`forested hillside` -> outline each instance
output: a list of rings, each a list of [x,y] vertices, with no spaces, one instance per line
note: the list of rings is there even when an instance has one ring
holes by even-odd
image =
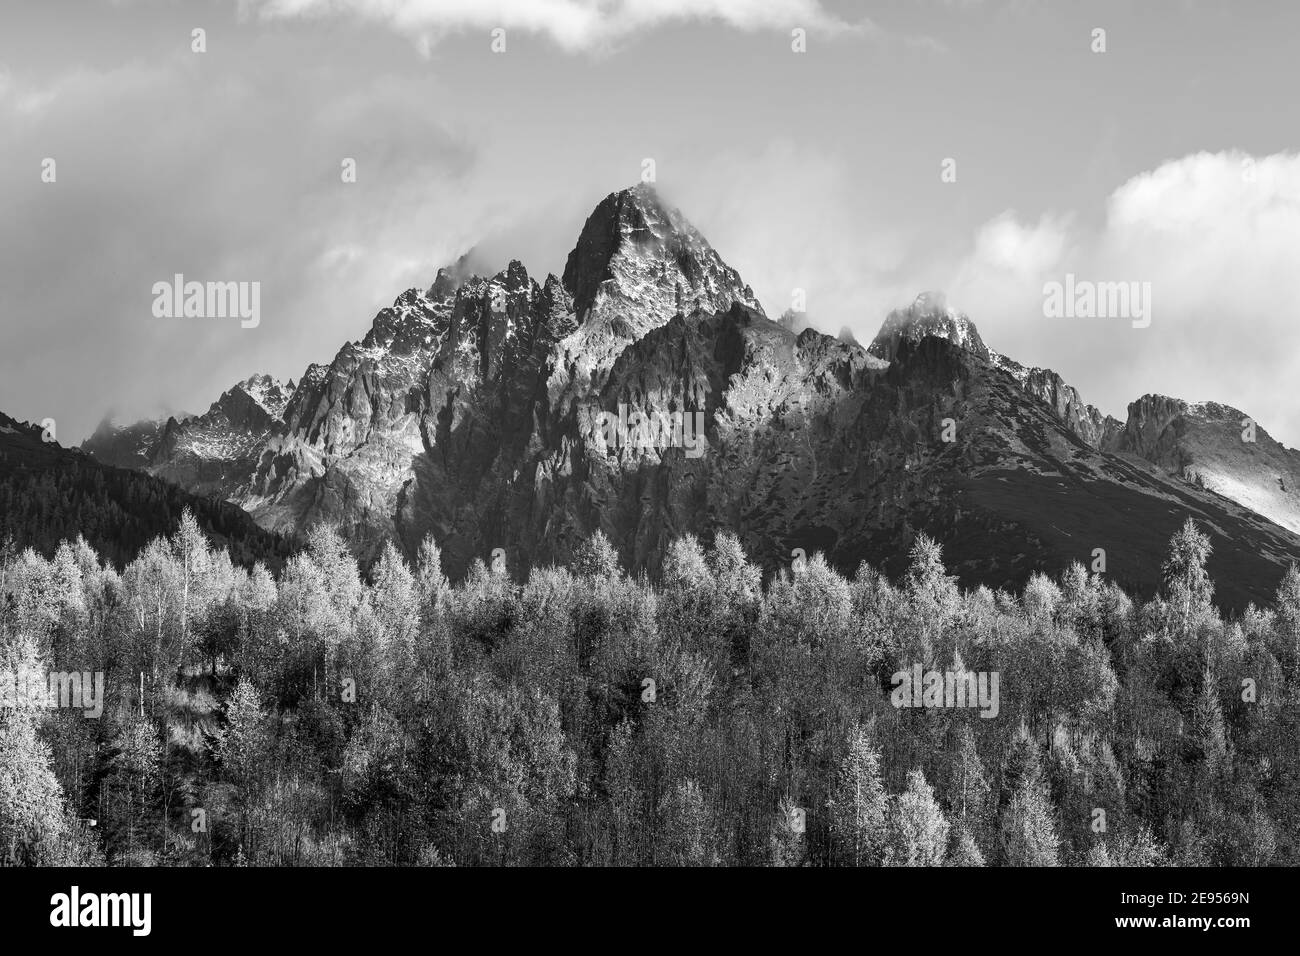
[[[1285,573],[1272,606],[1223,620],[1204,569],[1209,541],[1189,522],[1170,543],[1162,596],[1141,604],[1077,564],[1056,581],[1035,575],[1022,593],[959,590],[944,570],[940,545],[920,537],[905,576],[894,584],[865,564],[848,580],[815,555],[765,580],[729,534],[704,547],[691,537],[671,544],[661,585],[628,578],[603,535],[587,542],[572,567],[533,569],[525,582],[512,577],[508,553],[496,553],[454,585],[444,577],[437,545],[427,538],[413,568],[390,545],[365,581],[339,535],[318,529],[276,578],[262,566],[242,570],[186,515],[174,536],[153,541],[120,573],[83,541],[61,544],[50,558],[11,550],[0,564],[0,671],[104,671],[106,704],[98,720],[72,708],[34,708],[11,696],[0,709],[0,850],[17,864],[420,865],[857,865],[1294,864],[1300,861],[1300,725],[1295,704],[1300,668],[1300,573]],[[997,709],[895,706],[894,674],[919,668],[998,675]]]
[[[192,510],[201,528],[230,551],[237,563],[250,568],[259,559],[278,571],[291,550],[288,538],[262,529],[235,504],[190,493],[161,479],[136,471],[106,465],[84,454],[43,440],[40,427],[21,423],[0,413],[0,541],[31,548],[51,558],[60,542],[81,535],[108,561],[120,569],[156,537],[174,531],[185,508]]]

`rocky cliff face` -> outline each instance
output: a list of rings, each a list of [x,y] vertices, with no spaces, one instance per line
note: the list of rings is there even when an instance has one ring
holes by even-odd
[[[243,485],[255,469],[261,449],[270,438],[284,431],[283,415],[294,391],[293,383],[282,384],[267,375],[255,375],[224,392],[203,415],[183,419],[169,418],[148,452],[147,470],[194,493],[228,499],[243,504],[232,492]]]
[[[461,276],[443,269],[427,291],[409,290],[378,315],[364,339],[344,346],[329,365],[310,368],[284,411],[284,428],[260,446],[257,467],[235,495],[268,527],[287,529],[322,521],[338,523],[366,554],[388,537],[403,537],[398,518],[411,513],[406,501],[423,495],[416,473],[429,476],[431,464],[449,460],[475,474],[504,447],[518,450],[532,431],[534,402],[540,397],[556,344],[575,327],[567,294],[553,275],[540,287],[517,261],[493,277]]]
[[[516,568],[565,559],[598,527],[611,538],[627,566],[655,574],[673,537],[729,529],[769,569],[788,559],[790,549],[821,550],[847,571],[863,559],[899,572],[915,534],[925,529],[944,543],[948,559],[966,583],[1015,584],[1032,572],[1108,551],[1111,573],[1131,586],[1152,590],[1167,540],[1188,513],[1200,518],[1213,534],[1224,601],[1262,599],[1300,548],[1300,538],[1169,471],[1187,443],[1169,438],[1166,408],[1123,426],[1091,407],[1053,371],[1025,367],[988,349],[971,320],[930,293],[890,315],[870,347],[767,319],[751,290],[695,229],[644,185],[609,195],[589,217],[560,277],[535,281],[518,261],[491,277],[470,274],[464,261],[440,271],[428,290],[410,289],[377,316],[366,335],[284,387],[261,376],[232,388],[197,420],[169,421],[149,448],[146,470],[245,507],[265,528],[293,532],[323,521],[339,524],[364,559],[391,537],[412,553],[426,534],[435,535],[453,576],[500,546]],[[98,441],[94,454],[114,455],[112,441]]]
[[[1024,391],[1050,407],[1058,419],[1077,436],[1092,447],[1102,450],[1112,450],[1123,423],[1086,403],[1075,388],[1067,384],[1060,375],[1050,369],[1025,367],[1007,357],[995,356],[995,364],[1013,376],[1020,384]]]
[[[1179,477],[1245,506],[1292,532],[1300,533],[1300,452],[1283,447],[1245,413],[1227,406],[1211,402],[1192,404],[1176,399],[1149,394],[1130,404],[1127,423],[1111,443],[1112,450],[1151,462],[1169,475]]]

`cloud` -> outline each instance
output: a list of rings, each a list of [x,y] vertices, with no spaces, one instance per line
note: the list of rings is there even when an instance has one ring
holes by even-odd
[[[0,68],[0,109],[11,107],[18,116],[23,118],[41,113],[53,103],[58,94],[58,89],[54,87],[41,87],[17,81],[8,70]]]
[[[865,19],[850,23],[828,12],[818,0],[239,0],[240,16],[255,16],[266,20],[344,17],[383,25],[413,39],[425,51],[449,34],[470,31],[488,32],[498,27],[546,36],[566,52],[603,51],[636,34],[671,24],[705,21],[744,31],[805,29],[831,35],[848,32],[875,32],[875,27]]]
[[[453,127],[440,99],[379,74],[364,77],[274,64],[215,76],[188,54],[102,70],[78,69],[58,79],[54,107],[39,114],[22,114],[22,100],[0,95],[0,123],[13,134],[0,159],[0,221],[0,319],[6,331],[0,353],[0,408],[21,418],[58,420],[61,439],[76,442],[110,405],[126,416],[149,414],[159,403],[201,411],[232,382],[260,370],[295,379],[309,361],[328,361],[341,343],[364,333],[369,317],[407,287],[430,283],[437,266],[458,254],[517,197],[509,189],[486,190],[477,181],[477,151]],[[179,273],[198,281],[260,281],[263,319],[256,330],[217,320],[163,321],[151,316],[152,285]],[[357,159],[357,183],[342,182],[343,158]],[[57,180],[41,182],[41,158],[57,162]]]
[[[914,265],[905,260],[908,238],[885,223],[875,210],[873,192],[861,188],[860,173],[840,156],[816,149],[796,138],[777,138],[760,152],[709,149],[706,155],[690,161],[691,177],[660,189],[697,226],[722,257],[749,283],[770,317],[776,319],[794,303],[797,289],[806,309],[805,321],[833,334],[848,325],[857,336],[873,337],[885,313],[901,300],[910,301],[916,295]]]
[[[1287,385],[1300,379],[1300,274],[1294,259],[1300,244],[1300,155],[1285,152],[1257,158],[1239,151],[1191,154],[1129,179],[1108,197],[1103,221],[1091,228],[1080,224],[1082,217],[1046,215],[1036,223],[1024,223],[1009,211],[986,223],[978,232],[950,287],[955,305],[969,311],[992,346],[1023,361],[1055,367],[1091,401],[1122,417],[1126,403],[1151,390],[1190,400],[1217,400],[1247,411],[1291,445],[1300,444],[1300,404],[1290,400]],[[1067,273],[1096,282],[1150,282],[1152,325],[1136,330],[1122,320],[1044,318],[1042,284],[1063,279]]]
[[[1020,225],[1013,212],[1006,212],[985,224],[978,232],[971,262],[979,267],[1022,275],[1036,275],[1058,263],[1063,255],[1067,240],[1068,224],[1050,215],[1044,215],[1035,226]]]

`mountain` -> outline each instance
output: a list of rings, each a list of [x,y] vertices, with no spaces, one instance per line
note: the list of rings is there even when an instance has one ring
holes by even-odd
[[[571,299],[579,327],[565,349],[573,357],[570,378],[581,381],[604,374],[625,346],[667,322],[674,314],[711,313],[727,309],[735,301],[763,313],[751,289],[678,211],[662,204],[651,185],[642,184],[607,196],[589,216],[566,263],[562,282]]]
[[[173,533],[185,508],[192,509],[199,524],[216,544],[228,548],[234,560],[249,567],[259,560],[276,570],[290,553],[292,541],[262,529],[235,504],[193,494],[165,480],[139,471],[107,465],[86,453],[42,440],[42,429],[0,414],[0,544],[32,549],[51,557],[60,542],[82,534],[100,555],[121,567],[157,536]],[[142,430],[127,428],[110,431],[102,427],[96,434],[102,444],[114,433],[125,443],[136,441]],[[109,454],[121,453],[110,447]]]
[[[103,463],[117,467],[139,469],[147,468],[150,463],[152,453],[170,416],[143,420],[133,423],[123,424],[110,417],[105,417],[91,436],[82,443],[81,450],[92,455]],[[180,416],[182,420],[191,416]]]
[[[1078,392],[1051,369],[1029,368],[988,348],[967,314],[949,308],[942,293],[928,292],[918,296],[911,306],[891,312],[869,348],[870,353],[886,361],[892,361],[904,345],[915,347],[926,337],[941,338],[1011,374],[1023,390],[1051,407],[1057,418],[1087,444],[1100,449],[1109,448],[1123,424],[1084,402]]]
[[[966,584],[1017,585],[1036,569],[1052,571],[1105,550],[1108,574],[1139,592],[1153,592],[1168,539],[1189,514],[1211,534],[1220,601],[1231,608],[1268,598],[1289,561],[1300,558],[1300,536],[1269,518],[1227,479],[1276,451],[1264,442],[1242,451],[1214,484],[1187,480],[1179,455],[1195,455],[1210,476],[1211,457],[1203,444],[1161,437],[1170,427],[1104,416],[1050,369],[1028,368],[988,348],[971,320],[933,292],[890,314],[870,346],[767,318],[752,291],[694,227],[644,184],[606,196],[587,219],[560,277],[532,278],[518,261],[490,277],[473,274],[466,259],[440,270],[428,290],[410,289],[377,315],[366,335],[286,386],[260,375],[228,390],[202,417],[168,421],[146,449],[117,448],[109,435],[86,448],[99,458],[135,456],[154,475],[237,504],[268,529],[292,533],[319,522],[338,523],[364,559],[391,537],[410,553],[433,533],[453,576],[500,546],[515,569],[566,558],[598,527],[614,542],[627,566],[655,574],[673,537],[731,529],[768,569],[788,561],[791,549],[821,550],[847,571],[864,559],[898,573],[918,532],[942,541],[948,561]]]
[[[881,515],[856,534],[837,534],[854,542],[858,550],[840,559],[846,565],[860,555],[896,574],[905,567],[909,528],[926,531],[944,544],[945,557],[967,585],[1016,583],[1036,569],[1056,569],[1075,559],[1090,567],[1098,548],[1106,555],[1106,575],[1132,591],[1149,595],[1156,590],[1169,539],[1188,515],[1208,533],[1215,549],[1209,564],[1221,605],[1235,609],[1268,599],[1288,564],[1299,556],[1300,538],[1235,502],[1167,474],[1144,460],[1102,452],[1084,440],[1055,407],[1026,392],[1017,377],[933,336],[900,353],[876,388],[870,404],[882,409],[868,434],[892,456],[905,455],[903,463],[886,460],[867,492]],[[955,424],[953,442],[934,441],[946,418]]]
[[[149,451],[149,471],[199,494],[227,497],[232,482],[247,482],[256,468],[261,450],[269,439],[283,432],[283,417],[296,388],[292,381],[283,384],[263,373],[238,383],[220,396],[204,414],[183,419],[170,418],[163,426]]]
[[[996,366],[1012,375],[1024,391],[1051,407],[1057,418],[1078,437],[1092,447],[1101,450],[1111,450],[1119,433],[1125,424],[1084,402],[1077,389],[1067,384],[1059,374],[1049,369],[1035,367],[1027,368],[1003,355],[993,354],[993,361]]]
[[[929,292],[920,294],[909,307],[890,312],[869,348],[870,353],[887,362],[893,361],[900,349],[906,345],[914,347],[927,337],[941,338],[987,361],[991,360],[991,354],[974,325],[966,314],[949,308],[942,293]]]
[[[1107,443],[1108,450],[1139,457],[1154,464],[1170,475],[1180,477],[1245,506],[1292,532],[1300,533],[1300,452],[1284,447],[1244,413],[1233,408],[1210,402],[1191,404],[1181,400],[1148,394],[1129,405],[1127,425]]]

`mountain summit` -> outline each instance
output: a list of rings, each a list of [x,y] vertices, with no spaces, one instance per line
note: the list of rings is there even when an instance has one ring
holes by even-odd
[[[636,338],[675,313],[723,311],[736,301],[762,312],[752,291],[677,209],[665,205],[652,185],[643,183],[608,195],[588,217],[564,268],[563,282],[582,323],[606,308],[627,307],[623,317]]]
[[[974,324],[966,314],[949,308],[944,293],[927,292],[919,295],[908,308],[891,311],[869,348],[870,353],[886,361],[893,361],[903,341],[914,347],[926,336],[939,337],[986,360],[990,359],[990,353]]]
[[[1111,441],[1108,450],[1142,458],[1169,473],[1241,504],[1294,532],[1300,533],[1300,453],[1279,443],[1242,411],[1214,402],[1192,403],[1149,393],[1129,405],[1126,425]]]
[[[600,382],[622,350],[677,314],[714,314],[738,303],[763,315],[762,308],[752,290],[678,210],[663,203],[653,185],[644,183],[607,195],[587,219],[563,271],[563,286],[572,300],[579,331],[565,346],[567,358],[552,385],[557,394],[572,396],[573,382],[580,389]]]

